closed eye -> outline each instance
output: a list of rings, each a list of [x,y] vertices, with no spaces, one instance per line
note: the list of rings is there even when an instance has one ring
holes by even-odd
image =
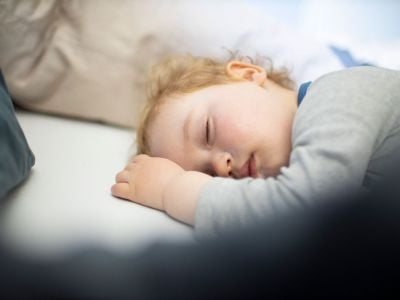
[[[210,124],[209,119],[207,119],[206,124],[205,132],[206,140],[206,144],[209,145],[210,135]]]

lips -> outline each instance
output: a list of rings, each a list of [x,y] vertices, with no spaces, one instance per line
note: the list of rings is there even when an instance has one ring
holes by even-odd
[[[239,172],[239,174],[240,178],[249,177],[253,177],[253,178],[257,177],[257,169],[253,153],[248,160],[246,162],[241,168]]]
[[[250,177],[256,178],[257,176],[257,172],[256,165],[254,157],[254,155],[251,155],[250,160],[249,158],[248,168],[248,172]]]

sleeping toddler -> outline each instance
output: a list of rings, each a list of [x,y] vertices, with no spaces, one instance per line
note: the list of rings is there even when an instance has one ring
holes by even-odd
[[[239,57],[226,62],[188,55],[169,57],[151,69],[148,82],[148,98],[137,133],[138,153],[116,177],[116,182],[112,187],[113,195],[164,211],[175,219],[195,226],[196,232],[202,234],[222,234],[292,209],[303,208],[326,199],[349,195],[369,187],[383,178],[387,167],[400,147],[400,72],[370,66],[356,67],[327,74],[312,82],[304,83],[296,90],[285,69],[276,70],[268,65]]]

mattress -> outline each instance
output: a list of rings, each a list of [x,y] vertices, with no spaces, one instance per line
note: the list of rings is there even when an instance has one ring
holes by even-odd
[[[17,110],[17,117],[36,158],[36,163],[29,178],[10,195],[2,206],[0,220],[0,236],[5,245],[15,252],[25,255],[42,258],[55,258],[65,255],[80,248],[99,247],[106,250],[119,253],[139,251],[151,244],[162,242],[175,243],[190,243],[194,241],[192,228],[173,219],[161,212],[124,200],[113,197],[110,192],[110,188],[114,181],[115,174],[124,167],[131,151],[134,138],[134,131],[106,125]]]

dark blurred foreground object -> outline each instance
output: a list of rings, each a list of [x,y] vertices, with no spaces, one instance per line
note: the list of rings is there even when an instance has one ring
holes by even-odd
[[[34,163],[34,156],[30,149],[23,132],[16,118],[13,105],[5,82],[1,70],[0,71],[0,201],[14,188],[24,180],[28,175]]]
[[[369,194],[351,199],[342,199],[304,211],[297,211],[254,228],[222,239],[205,241],[198,245],[155,245],[140,255],[119,256],[94,249],[83,251],[59,262],[35,262],[20,259],[2,251],[0,258],[0,298],[101,299],[255,299],[309,298],[328,299],[357,299],[371,296],[380,299],[386,299],[390,296],[399,299],[400,287],[397,276],[400,272],[400,190],[397,177],[393,176],[391,180]]]

